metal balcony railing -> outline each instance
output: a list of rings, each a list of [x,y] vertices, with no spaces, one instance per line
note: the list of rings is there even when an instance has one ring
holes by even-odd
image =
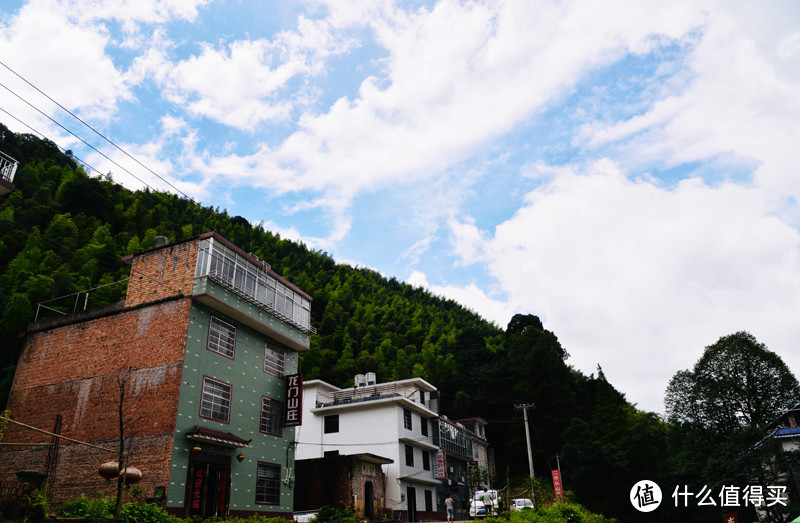
[[[222,273],[219,271],[210,271],[207,275],[211,280],[226,288],[256,306],[266,310],[271,314],[292,325],[305,334],[316,334],[316,328],[309,324],[303,324],[284,312],[278,309],[272,304],[260,299],[251,289],[247,288],[234,278]]]
[[[13,182],[16,170],[18,166],[18,162],[9,156],[4,153],[0,152],[0,179],[9,183]]]

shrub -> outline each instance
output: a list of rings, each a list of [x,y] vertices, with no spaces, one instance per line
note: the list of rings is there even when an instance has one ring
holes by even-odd
[[[323,506],[319,511],[315,519],[316,523],[356,523],[356,519],[352,510],[348,509],[338,509],[328,506]]]
[[[61,505],[56,512],[57,516],[68,518],[104,519],[113,518],[115,501],[109,498],[102,498],[90,499],[82,496],[73,500],[68,500]],[[135,502],[129,502],[122,505],[120,517],[123,523],[170,523],[180,521],[179,519],[167,514],[161,506],[151,504]]]

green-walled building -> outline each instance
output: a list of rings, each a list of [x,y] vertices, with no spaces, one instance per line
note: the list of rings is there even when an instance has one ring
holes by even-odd
[[[302,379],[298,372],[298,353],[309,348],[311,297],[273,272],[268,265],[213,232],[176,244],[159,243],[155,249],[125,257],[132,269],[124,303],[29,325],[9,404],[17,421],[50,431],[57,426],[62,439],[48,448],[6,446],[0,458],[0,480],[9,480],[19,469],[45,472],[55,502],[95,491],[104,485],[97,472],[102,463],[116,460],[119,447],[119,422],[115,407],[121,390],[126,390],[124,424],[131,465],[142,472],[141,487],[178,516],[265,515],[291,517],[293,506],[295,431],[302,421]],[[40,441],[43,436],[18,424],[10,427],[3,441],[20,443]]]

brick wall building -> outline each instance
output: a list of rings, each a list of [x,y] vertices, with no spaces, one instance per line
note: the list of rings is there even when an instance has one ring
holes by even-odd
[[[56,467],[48,479],[54,503],[82,494],[93,495],[105,482],[96,472],[102,463],[115,460],[119,443],[117,410],[121,378],[127,395],[126,430],[132,437],[131,464],[143,472],[142,486],[149,496],[157,487],[166,487],[166,508],[177,515],[265,514],[291,516],[293,504],[294,449],[295,423],[284,419],[295,401],[287,396],[287,384],[297,379],[298,352],[309,348],[310,297],[274,273],[268,266],[213,232],[192,240],[126,257],[132,268],[126,300],[121,304],[30,325],[9,400],[13,420],[50,431],[58,414],[62,415],[61,435],[93,446],[60,439]],[[0,480],[10,480],[18,470],[44,470],[49,447],[19,443],[44,444],[50,437],[13,423],[8,428],[3,442],[17,444],[0,448]]]

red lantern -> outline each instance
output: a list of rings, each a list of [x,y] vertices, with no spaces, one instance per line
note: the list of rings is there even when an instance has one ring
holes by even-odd
[[[102,464],[99,468],[98,472],[104,479],[109,480],[118,477],[119,473],[119,466],[117,462],[112,461]]]
[[[127,467],[123,473],[125,474],[125,484],[130,485],[135,484],[141,481],[142,477],[142,472],[138,469],[134,467]]]

